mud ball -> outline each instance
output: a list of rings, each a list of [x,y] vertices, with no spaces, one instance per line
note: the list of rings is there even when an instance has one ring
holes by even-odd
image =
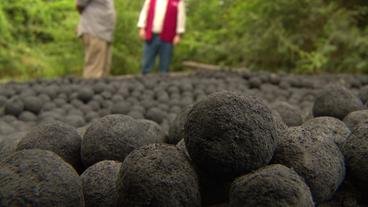
[[[358,125],[353,131],[342,147],[342,151],[345,157],[346,163],[347,163],[348,175],[357,186],[365,191],[368,191],[368,179],[367,175],[368,171],[368,164],[367,160],[368,154],[368,138],[367,140],[368,132],[368,125],[364,123]]]
[[[162,127],[155,122],[154,122],[150,120],[143,119],[139,119],[138,118],[137,123],[142,131],[144,131],[144,133],[141,133],[142,139],[145,140],[149,140],[153,143],[165,143],[167,138],[166,139],[167,136],[165,132]]]
[[[111,110],[111,114],[127,114],[131,111],[131,107],[129,103],[122,101],[117,103],[116,103],[112,105]]]
[[[19,116],[22,112],[24,110],[24,106],[23,102],[19,99],[18,98],[14,98],[7,101],[4,106],[4,111],[6,115],[8,115]]]
[[[343,86],[335,85],[330,85],[321,90],[318,94],[315,100],[313,108],[313,113],[314,117],[325,116],[331,116],[337,118],[341,120],[347,115],[351,112],[364,109],[363,104],[360,99],[356,96],[349,90]]]
[[[358,96],[364,104],[365,103],[368,101],[368,86],[365,86],[361,88],[358,93]]]
[[[134,151],[125,159],[119,172],[117,183],[117,188],[119,196],[118,201],[119,206],[141,207],[145,206],[176,207],[201,207],[201,200],[199,191],[197,175],[185,155],[174,146],[162,144],[152,144],[140,148]]]
[[[277,138],[277,143],[281,142],[281,140],[283,140],[285,136],[287,136],[288,127],[283,121],[281,115],[276,111],[274,111],[272,112],[274,125],[275,127],[276,133],[278,140]]]
[[[48,150],[53,152],[57,154],[76,169],[80,169],[80,158],[81,138],[76,129],[68,125],[61,122],[55,121],[45,122],[35,127],[31,128],[18,144],[17,147],[17,151],[28,149],[36,149]]]
[[[65,122],[69,124],[74,127],[81,127],[85,125],[86,123],[84,119],[81,115],[69,115],[65,117]]]
[[[310,188],[315,202],[320,203],[329,200],[334,194],[344,179],[345,175],[345,169],[344,158],[341,152],[335,143],[327,139],[323,139],[323,142],[319,137],[315,137],[310,131],[300,127],[293,128],[290,128],[287,138],[280,142],[274,155],[272,163],[281,164],[293,169],[301,176],[302,176],[307,184]]]
[[[181,140],[184,138],[184,126],[187,119],[187,116],[192,107],[193,106],[189,106],[187,107],[186,107],[177,114],[175,119],[174,119],[170,125],[169,130],[168,143],[171,144],[176,144]]]
[[[82,186],[81,180],[75,170],[68,164],[63,161],[59,156],[52,152],[44,150],[34,149],[36,150],[26,150],[17,152],[0,162],[0,206],[54,206],[77,207],[83,207],[84,205]]]
[[[301,110],[298,107],[290,105],[289,103],[283,102],[279,101],[281,102],[276,102],[272,104],[271,109],[277,111],[280,115],[281,116],[283,121],[286,125],[290,127],[294,126],[298,126],[302,124],[303,123],[303,119]]]
[[[184,137],[187,149],[193,161],[199,168],[213,177],[217,177],[230,180],[235,177],[251,171],[268,164],[272,157],[277,143],[277,136],[271,111],[262,100],[252,96],[244,96],[229,92],[219,92],[211,95],[206,99],[199,102],[193,106],[188,115],[184,130]]]
[[[230,190],[230,207],[253,206],[279,206],[288,207],[286,206],[295,207],[295,206],[302,207],[313,207],[314,203],[312,197],[309,187],[305,184],[303,179],[293,170],[281,165],[270,165],[254,172],[237,178],[233,183]]]
[[[24,104],[24,110],[30,111],[31,112],[35,114],[39,114],[40,110],[41,111],[43,104],[42,100],[38,98],[31,96],[27,96],[22,99]]]
[[[144,116],[142,112],[138,111],[132,111],[127,114],[127,115],[132,117],[136,119],[144,119]]]
[[[142,146],[153,143],[157,143],[158,138],[152,135],[151,131],[142,130],[144,125],[131,117],[124,115],[108,115],[91,123],[84,135],[81,150],[82,161],[86,167],[103,160],[111,160],[124,161],[125,157],[132,151]]]
[[[22,138],[27,133],[23,131],[21,132],[17,132],[6,135],[1,135],[0,140],[0,161],[10,155],[17,151],[16,150],[17,145]]]
[[[146,119],[148,119],[154,121],[159,124],[161,124],[164,120],[166,117],[166,113],[162,110],[160,108],[154,107],[152,108],[151,108],[147,110],[145,115]]]
[[[333,117],[319,117],[308,120],[301,126],[304,128],[308,130],[313,134],[312,136],[329,139],[334,142],[339,146],[341,146],[349,136],[351,132],[349,128],[345,125],[345,123],[340,120]]]
[[[37,116],[31,112],[27,111],[23,111],[19,116],[19,120],[26,122],[33,122],[37,121]]]
[[[358,110],[360,111],[355,111],[348,114],[343,120],[343,121],[350,130],[353,130],[355,127],[356,126],[361,123],[368,123],[368,110]]]
[[[94,91],[92,89],[88,88],[83,88],[78,91],[77,98],[85,103],[89,102],[91,99],[92,101],[92,99],[94,95]]]
[[[83,188],[83,192],[85,201],[85,205],[91,207],[114,207],[117,205],[117,201],[118,195],[116,189],[116,182],[119,170],[121,166],[121,162],[111,161],[101,161],[91,166],[82,173],[81,177]]]

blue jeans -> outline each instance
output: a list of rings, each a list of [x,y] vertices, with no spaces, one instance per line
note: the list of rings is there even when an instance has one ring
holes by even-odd
[[[153,34],[153,36],[151,40],[150,41],[146,41],[144,45],[144,55],[142,63],[142,74],[145,75],[149,73],[152,69],[155,63],[155,59],[158,54],[160,56],[160,60],[159,69],[161,74],[167,74],[169,70],[169,67],[171,63],[173,54],[173,45],[172,43],[168,43],[161,40],[159,35],[157,34]]]

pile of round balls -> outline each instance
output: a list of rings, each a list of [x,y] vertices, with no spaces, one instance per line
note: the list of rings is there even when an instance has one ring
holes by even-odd
[[[368,77],[348,75],[301,76],[281,74],[238,72],[214,72],[206,71],[189,75],[166,77],[156,76],[86,80],[70,77],[53,80],[37,80],[25,83],[10,82],[0,86],[0,206],[8,207],[21,206],[118,207],[235,207],[271,206],[282,207],[352,207],[368,205],[368,111],[366,107],[368,99]]]

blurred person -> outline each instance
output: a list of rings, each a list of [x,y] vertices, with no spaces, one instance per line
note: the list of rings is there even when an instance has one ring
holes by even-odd
[[[185,11],[185,0],[145,0],[143,7],[140,14],[138,25],[140,38],[145,41],[144,46],[144,51],[142,63],[142,74],[145,75],[150,73],[155,62],[156,56],[160,57],[159,69],[161,74],[167,74],[172,60],[174,45],[178,45],[181,40],[182,35],[185,31],[186,12]]]
[[[112,56],[111,51],[111,44],[113,40],[113,34],[115,29],[116,19],[116,15],[114,5],[114,0],[76,0],[76,8],[80,15],[80,22],[77,29],[77,34],[82,40],[85,50],[83,78],[99,78],[107,75],[110,73]]]

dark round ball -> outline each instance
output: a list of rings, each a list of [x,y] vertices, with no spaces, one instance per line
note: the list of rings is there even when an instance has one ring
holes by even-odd
[[[144,116],[142,112],[138,111],[132,111],[127,114],[127,115],[132,117],[136,119],[144,119]]]
[[[174,119],[170,125],[169,131],[168,142],[170,144],[177,144],[180,140],[184,139],[184,126],[187,119],[187,116],[192,107],[193,106],[187,106],[189,107],[185,107],[181,112],[177,114],[175,119]]]
[[[117,203],[118,194],[116,188],[116,182],[121,163],[116,161],[107,161],[102,161],[95,164],[86,169],[81,176],[83,186],[83,190],[85,205],[89,207],[116,207]]]
[[[125,157],[132,151],[142,146],[153,143],[157,143],[158,141],[157,137],[153,136],[151,132],[143,130],[144,125],[138,121],[126,115],[108,115],[91,123],[84,135],[81,151],[82,160],[85,166],[89,166],[97,162],[105,160],[111,160],[124,161]]]
[[[250,96],[244,96],[228,92],[221,92],[213,94],[206,99],[199,102],[193,106],[188,115],[184,130],[184,138],[189,153],[193,161],[200,169],[213,176],[226,179],[232,179],[237,176],[251,171],[268,164],[272,157],[277,141],[277,136],[271,110],[260,99]]]
[[[346,88],[342,86],[336,85],[330,85],[320,91],[316,98],[314,103],[313,110],[314,117],[325,116],[331,116],[337,118],[341,120],[347,115],[351,112],[363,109],[364,108],[363,104],[359,98]]]
[[[88,88],[83,88],[78,91],[77,98],[85,103],[89,102],[91,99],[92,101],[92,99],[94,95],[94,91],[92,89]]]
[[[131,107],[129,103],[127,102],[122,101],[112,105],[111,110],[111,114],[127,114],[131,111]]]
[[[118,175],[117,186],[119,196],[118,203],[119,206],[125,206],[136,207],[141,206],[180,207],[197,207],[201,206],[201,202],[198,184],[198,179],[196,173],[184,154],[178,150],[175,146],[160,144],[152,144],[140,148],[132,152],[124,161]]]
[[[41,111],[43,104],[42,100],[36,97],[31,96],[27,96],[22,99],[24,104],[24,110],[30,111],[31,112],[35,114],[39,114],[40,110]]]
[[[28,149],[39,149],[48,150],[53,152],[57,154],[70,164],[76,169],[80,169],[80,158],[81,138],[76,129],[66,124],[56,121],[51,122],[45,122],[35,127],[31,128],[28,132],[17,145],[17,151]]]
[[[166,117],[166,113],[162,110],[160,108],[154,107],[149,109],[148,109],[145,115],[146,119],[148,119],[154,121],[159,124],[161,124]]]
[[[368,126],[365,122],[356,126],[349,137],[343,145],[342,147],[342,151],[345,157],[346,163],[347,163],[348,175],[359,188],[365,190],[363,191],[368,191],[368,179],[367,175],[368,171],[368,164],[367,160],[368,154],[368,138],[367,140],[368,132]]]
[[[154,143],[164,143],[166,142],[166,138],[167,136],[165,132],[160,125],[157,124],[157,123],[150,120],[143,119],[139,119],[138,118],[137,123],[142,131],[144,131],[145,132],[141,134],[142,138],[143,139],[152,141]]]
[[[19,120],[26,122],[33,122],[37,121],[37,117],[34,113],[27,111],[23,111],[19,116]]]
[[[237,178],[233,183],[230,190],[230,207],[251,206],[268,206],[291,207],[313,207],[314,203],[312,197],[309,187],[305,184],[303,179],[293,170],[281,165],[270,165],[249,174]]]
[[[80,115],[69,115],[65,117],[65,122],[72,126],[77,128],[80,127],[84,126],[86,123],[84,118]]]
[[[17,152],[3,160],[0,164],[0,181],[1,185],[0,190],[0,206],[54,206],[77,207],[83,207],[84,203],[82,185],[80,178],[73,168],[62,160],[59,156],[52,152],[44,150],[34,149],[36,150],[26,150]]]
[[[19,99],[17,98],[16,98],[8,100],[5,104],[4,109],[5,114],[8,115],[19,116],[23,111],[24,110],[24,106],[23,102]]]
[[[358,96],[363,103],[366,103],[368,100],[368,86],[366,86],[362,87],[360,90],[359,88]]]
[[[302,124],[303,123],[303,119],[301,110],[295,106],[293,106],[287,103],[288,102],[283,102],[279,101],[281,102],[276,102],[272,104],[271,108],[279,113],[282,118],[283,122],[288,126],[290,127],[294,126],[298,126]]]
[[[345,169],[344,158],[341,152],[335,143],[327,139],[321,139],[302,127],[289,128],[289,133],[287,137],[280,142],[273,158],[273,163],[281,164],[293,169],[301,176],[305,179],[305,181],[310,188],[315,202],[320,203],[330,199],[336,191],[344,179],[345,175]]]
[[[1,135],[0,138],[0,161],[10,155],[17,151],[16,150],[17,145],[22,138],[23,137],[25,136],[26,132],[24,131],[17,131],[19,132],[14,132],[7,134]]]
[[[334,142],[339,146],[341,146],[345,141],[347,139],[351,132],[349,128],[345,125],[345,123],[340,120],[333,117],[318,117],[309,120],[304,123],[303,123],[302,127],[308,130],[312,133],[312,136],[329,139]]]
[[[0,94],[0,108],[2,108],[4,106],[8,99],[4,96],[1,96]]]
[[[363,123],[368,123],[368,110],[358,110],[360,111],[355,111],[348,114],[343,120],[343,121],[350,130],[353,130],[358,124]]]

